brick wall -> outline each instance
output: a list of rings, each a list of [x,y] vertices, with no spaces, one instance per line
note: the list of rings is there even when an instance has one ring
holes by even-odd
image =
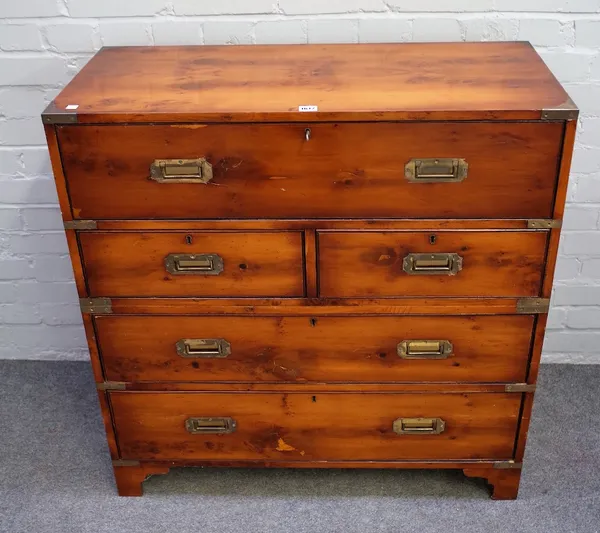
[[[1,0],[0,5],[0,358],[78,359],[87,357],[77,300],[39,116],[44,107],[102,45],[226,44],[340,42],[530,40],[582,110],[549,329],[544,352],[545,361],[600,362],[600,155],[600,0],[190,0]]]

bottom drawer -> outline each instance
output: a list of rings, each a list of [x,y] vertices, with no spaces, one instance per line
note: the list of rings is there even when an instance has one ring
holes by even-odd
[[[118,441],[123,459],[154,460],[439,460],[479,459],[507,460],[512,458],[522,395],[503,393],[257,393],[133,392],[114,392],[110,395]]]

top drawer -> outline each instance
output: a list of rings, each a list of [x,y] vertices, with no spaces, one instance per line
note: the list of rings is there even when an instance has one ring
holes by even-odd
[[[161,125],[59,126],[58,136],[74,217],[88,219],[314,218],[551,218],[563,127],[562,123],[489,122],[398,123],[368,123]],[[193,172],[189,167],[178,171],[176,166],[156,170],[151,180],[151,165],[158,160],[181,160],[206,158],[201,179],[188,176],[182,182],[176,175]],[[408,179],[405,166],[412,160],[437,159],[438,165],[416,171],[417,179]],[[446,168],[444,159],[466,161],[467,169]]]

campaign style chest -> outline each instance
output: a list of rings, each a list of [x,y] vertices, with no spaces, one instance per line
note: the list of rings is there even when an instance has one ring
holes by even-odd
[[[103,48],[43,113],[43,118],[119,494],[141,496],[143,479],[176,466],[388,468],[452,468],[489,481],[496,499],[516,498],[543,341],[578,111],[529,43],[412,44],[116,48]]]

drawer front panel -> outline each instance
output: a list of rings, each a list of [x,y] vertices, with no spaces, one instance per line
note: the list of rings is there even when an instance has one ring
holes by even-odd
[[[203,297],[232,296],[251,297],[302,296],[304,292],[302,238],[300,232],[249,232],[245,233],[217,232],[92,232],[79,234],[90,296],[123,296]]]
[[[115,392],[110,395],[119,446],[123,459],[154,460],[208,460],[212,459],[249,460],[378,460],[481,459],[506,460],[512,457],[521,400],[521,394],[489,393],[404,394],[344,393],[153,393]]]
[[[325,297],[465,296],[512,297],[538,296],[540,290],[545,257],[547,234],[543,232],[495,231],[401,232],[320,232],[318,237],[319,251],[319,295]]]
[[[447,123],[362,123],[324,124],[64,126],[57,128],[74,215],[82,219],[191,218],[441,218],[551,218],[563,124],[555,123]],[[465,161],[469,169],[455,170],[460,182],[453,179],[455,173],[442,158]],[[155,161],[171,161],[163,167],[150,168]],[[175,161],[190,160],[178,170]]]
[[[94,319],[107,381],[299,382],[399,382],[403,381],[474,382],[517,382],[525,380],[533,322],[532,316],[338,317],[128,316],[99,316]]]

